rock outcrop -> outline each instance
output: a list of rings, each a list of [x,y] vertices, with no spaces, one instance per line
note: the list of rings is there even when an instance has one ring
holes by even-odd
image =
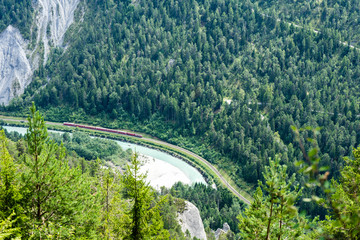
[[[62,46],[65,33],[74,21],[74,14],[80,0],[35,0],[33,3],[36,18],[32,30],[36,29],[37,33],[36,46],[32,48],[32,52],[28,50],[27,45],[17,28],[10,26],[0,34],[0,104],[8,105],[11,99],[23,93],[26,86],[28,86],[32,79],[32,72],[38,68],[41,57],[45,66],[50,51],[50,47]],[[43,55],[38,52],[42,45],[43,43]]]
[[[229,225],[227,224],[229,223],[224,223],[223,226],[222,230],[221,228],[218,228],[214,233],[216,239],[219,239],[221,235],[225,235],[231,230]]]
[[[196,206],[193,204],[187,201],[185,201],[186,204],[184,212],[178,214],[178,220],[182,230],[185,234],[188,230],[192,238],[195,237],[202,240],[207,240],[206,235],[201,217],[200,218],[200,213]]]
[[[81,0],[39,0],[35,2],[36,16],[37,16],[36,23],[38,31],[37,39],[37,43],[42,42],[44,43],[44,64],[46,63],[50,50],[50,46],[60,46],[63,44],[63,40],[65,33],[74,20],[74,13],[80,1]]]
[[[0,104],[7,105],[12,98],[19,95],[23,93],[25,88],[31,81],[32,72],[30,64],[26,55],[26,51],[27,45],[20,33],[19,30],[15,28],[10,25],[0,34]]]

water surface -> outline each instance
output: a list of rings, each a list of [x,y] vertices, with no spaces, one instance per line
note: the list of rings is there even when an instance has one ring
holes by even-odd
[[[141,169],[142,172],[148,172],[148,180],[152,186],[158,189],[162,186],[170,187],[177,182],[182,182],[186,184],[202,183],[206,184],[205,180],[199,171],[195,168],[181,159],[174,157],[167,153],[161,151],[136,144],[115,140],[124,150],[130,148],[135,151],[138,152],[145,161],[144,165]],[[25,134],[27,129],[23,127],[3,126],[3,128],[10,132],[13,131],[17,132],[21,134]],[[48,132],[63,133],[62,131],[48,130]]]

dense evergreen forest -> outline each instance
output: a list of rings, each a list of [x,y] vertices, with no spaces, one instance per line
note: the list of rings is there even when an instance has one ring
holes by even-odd
[[[305,160],[299,163],[303,166],[301,172],[309,177],[307,184],[310,189],[318,188],[327,195],[323,198],[313,195],[311,199],[302,197],[303,188],[296,184],[295,174],[288,178],[287,165],[281,165],[279,155],[265,167],[263,174],[264,180],[257,189],[252,203],[244,210],[243,205],[227,190],[221,188],[217,190],[201,184],[190,187],[178,183],[170,189],[162,188],[160,193],[155,192],[145,181],[146,175],[140,173],[141,163],[136,153],[132,154],[130,161],[122,175],[112,169],[104,168],[100,159],[87,161],[79,156],[76,150],[71,151],[49,138],[43,118],[33,104],[28,122],[28,131],[23,138],[0,130],[0,239],[170,239],[192,239],[183,233],[175,216],[186,209],[184,199],[194,202],[199,208],[205,226],[208,239],[215,239],[212,229],[227,220],[233,230],[221,235],[219,239],[338,239],[358,239],[360,228],[360,211],[358,190],[360,182],[360,147],[353,151],[354,158],[345,158],[347,166],[341,169],[339,181],[330,181],[328,169],[319,166],[319,148],[315,145],[308,153],[303,152]],[[314,202],[326,206],[331,214],[326,216],[326,221],[311,220],[303,214],[299,214],[298,209],[295,205],[300,199],[307,202]],[[89,142],[77,140],[86,138],[80,134],[75,134],[71,137],[66,133],[61,136],[66,142],[73,141],[78,143],[76,149],[88,149]],[[293,129],[303,150],[303,145],[299,132],[311,130],[317,133],[318,129]],[[110,140],[92,139],[93,143],[113,145]],[[108,155],[114,152],[114,146],[96,152]],[[118,157],[124,156],[123,149],[116,149]],[[16,141],[9,140],[4,133]],[[59,134],[52,137],[59,140]],[[307,139],[312,143],[316,139]]]
[[[358,239],[360,228],[360,211],[358,190],[360,181],[360,148],[353,150],[353,158],[344,158],[348,165],[340,170],[340,181],[330,181],[328,170],[319,166],[320,159],[318,155],[319,148],[315,146],[308,153],[303,152],[305,160],[301,162],[303,166],[302,174],[309,176],[307,183],[311,189],[315,187],[327,194],[324,199],[313,194],[312,199],[302,197],[302,189],[295,182],[295,174],[288,178],[287,165],[281,165],[279,157],[269,163],[262,174],[265,180],[257,189],[252,203],[244,211],[242,204],[228,191],[221,188],[217,190],[201,184],[191,187],[177,184],[170,189],[162,188],[160,194],[154,191],[145,181],[146,175],[140,173],[141,163],[136,153],[133,154],[124,174],[119,174],[113,169],[103,168],[100,159],[86,161],[60,144],[49,138],[43,118],[33,104],[28,122],[28,130],[24,137],[14,142],[6,137],[4,131],[0,130],[0,239],[162,239],[192,239],[186,234],[182,233],[176,216],[187,208],[182,198],[190,200],[198,205],[207,230],[208,239],[215,239],[212,229],[223,221],[228,221],[233,230],[221,235],[219,239],[354,239]],[[331,213],[325,221],[311,220],[299,212],[295,204],[300,199],[307,202],[312,201],[321,205],[325,204]],[[306,129],[294,129],[300,145],[303,145],[298,133]],[[84,141],[81,145],[86,149],[88,144]],[[72,136],[74,141],[80,136]],[[100,144],[106,141],[110,140],[99,140]],[[69,138],[65,133],[62,138]],[[102,151],[109,152],[109,148]]]
[[[63,144],[59,144],[49,138],[43,116],[32,106],[29,121],[29,127],[25,137],[14,142],[7,138],[3,130],[0,131],[0,239],[170,239],[186,239],[176,219],[176,215],[184,200],[174,198],[169,195],[161,196],[152,189],[145,180],[146,175],[138,173],[141,163],[138,159],[136,154],[132,154],[125,172],[121,175],[112,169],[105,168],[101,160],[85,160],[77,154],[76,150],[66,149]],[[109,140],[95,140],[101,145],[106,141],[108,145],[117,144]],[[76,149],[88,149],[87,143],[79,143]],[[99,152],[104,154],[112,151],[106,148]],[[75,134],[71,140],[76,141],[81,135]],[[121,149],[116,149],[119,156],[123,155]],[[165,224],[163,218],[167,220]],[[65,133],[64,138],[68,137]]]
[[[339,1],[330,0],[316,1],[312,0],[308,1],[293,1],[285,0],[273,1],[261,0],[256,2],[259,8],[263,10],[263,13],[268,16],[294,23],[300,26],[307,26],[314,30],[322,32],[325,31],[329,31],[338,32],[341,36],[342,42],[358,47],[360,46],[360,34],[358,26],[360,25],[359,15],[360,13],[360,5],[359,1],[353,0],[345,0]]]
[[[342,38],[339,32],[325,29],[317,34],[306,27],[300,28],[264,15],[259,5],[246,1],[230,1],[210,0],[206,1],[139,1],[132,3],[128,1],[88,1],[79,7],[87,9],[83,21],[79,22],[70,30],[79,34],[69,33],[71,44],[68,50],[56,49],[46,67],[39,70],[34,80],[21,99],[16,99],[7,110],[16,109],[34,99],[39,106],[47,109],[51,106],[67,106],[68,110],[53,110],[46,116],[55,120],[82,120],[84,113],[102,118],[110,127],[125,127],[127,122],[132,122],[129,126],[149,133],[172,142],[197,148],[198,153],[227,171],[236,182],[256,183],[270,158],[275,159],[275,153],[281,153],[281,160],[288,165],[290,174],[295,172],[294,160],[303,158],[294,141],[290,126],[324,126],[323,131],[317,136],[324,164],[331,166],[331,173],[336,176],[343,163],[342,157],[350,154],[360,139],[359,80],[360,75],[359,60],[359,51],[341,43]]]
[[[29,39],[30,37],[30,31],[31,25],[33,21],[33,10],[31,1],[21,0],[0,0],[0,32],[10,25],[16,26],[21,32],[24,38]]]
[[[33,81],[22,96],[15,99],[5,111],[22,115],[33,100],[43,110],[48,120],[63,121],[83,121],[115,128],[126,128],[146,132],[162,139],[193,150],[223,170],[240,186],[254,192],[258,180],[264,181],[263,174],[273,159],[279,158],[279,163],[287,165],[287,174],[291,175],[301,168],[294,163],[304,158],[290,125],[323,127],[315,136],[306,131],[301,132],[299,139],[315,138],[319,148],[320,166],[330,166],[329,177],[340,178],[340,171],[344,165],[343,156],[353,156],[353,149],[360,144],[360,100],[359,96],[360,62],[359,50],[346,44],[359,45],[359,2],[350,0],[300,1],[237,1],[233,0],[145,1],[104,1],[89,0],[81,2],[75,21],[64,41],[68,43],[68,49],[54,48],[48,63],[36,72]],[[326,211],[316,205],[300,202],[301,207],[311,214],[324,216]],[[297,174],[294,182],[303,185],[309,179],[303,174]],[[11,13],[6,11],[2,25],[11,24]],[[313,190],[304,189],[304,195],[311,197]],[[311,143],[304,143],[306,148],[310,148]]]

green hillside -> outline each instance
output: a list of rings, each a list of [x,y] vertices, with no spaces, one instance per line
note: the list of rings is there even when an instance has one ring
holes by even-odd
[[[186,139],[184,144],[203,145],[199,152],[212,162],[224,167],[231,166],[233,179],[243,178],[247,182],[255,184],[270,156],[273,160],[276,153],[282,153],[282,161],[288,164],[291,172],[295,171],[292,162],[300,157],[291,133],[290,125],[302,126],[307,125],[324,127],[318,139],[325,160],[336,173],[344,155],[349,155],[360,139],[359,102],[359,52],[340,43],[339,35],[329,31],[316,34],[306,28],[298,28],[265,16],[251,2],[227,1],[139,1],[135,3],[107,1],[103,2],[91,1],[86,5],[84,21],[76,24],[68,35],[70,46],[65,52],[56,48],[47,66],[39,70],[34,81],[20,100],[13,104],[26,104],[33,99],[40,107],[69,106],[68,117],[73,110],[83,109],[87,114],[104,118],[108,117],[113,127],[122,127],[125,121],[136,122],[136,129],[148,125],[147,131],[156,136],[177,143]]]
[[[330,177],[339,178],[344,163],[343,156],[352,156],[353,148],[360,144],[360,50],[343,43],[348,42],[358,47],[359,37],[359,2],[350,0],[294,1],[193,0],[183,1],[168,0],[104,1],[89,0],[80,4],[85,11],[83,17],[79,9],[72,26],[65,37],[66,50],[60,48],[54,49],[48,63],[36,72],[33,81],[23,95],[3,110],[9,113],[23,115],[32,100],[43,110],[47,120],[60,121],[81,121],[113,128],[129,129],[143,132],[194,151],[227,173],[236,184],[247,191],[254,193],[258,180],[264,180],[263,173],[270,160],[279,155],[280,163],[287,165],[287,173],[291,175],[299,170],[295,162],[304,158],[290,126],[303,127],[308,126],[323,127],[315,137],[308,132],[302,132],[300,139],[315,138],[319,146],[320,166],[330,166]],[[301,203],[301,207],[314,215],[325,216],[326,210],[313,204]],[[296,182],[302,184],[308,180],[302,175],[297,175]],[[304,189],[304,195],[312,196],[312,190]],[[311,144],[307,143],[305,147],[310,148]]]
[[[272,17],[276,17],[284,21],[291,22],[304,27],[306,26],[318,31],[331,31],[336,32],[340,35],[341,41],[348,43],[356,47],[360,47],[360,33],[359,26],[360,22],[359,18],[360,10],[360,2],[355,0],[321,0],[299,1],[281,0],[275,1],[260,0],[256,2],[263,13]]]
[[[30,32],[31,25],[33,21],[33,10],[32,6],[31,1],[19,0],[0,0],[0,32],[2,32],[8,25],[12,25],[18,28],[21,32],[24,38],[29,39],[31,30]]]

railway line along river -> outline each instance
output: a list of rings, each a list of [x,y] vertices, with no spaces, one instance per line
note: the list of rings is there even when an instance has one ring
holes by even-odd
[[[134,151],[138,152],[140,156],[144,161],[144,165],[141,170],[143,172],[147,172],[147,179],[154,188],[158,189],[162,186],[169,188],[174,184],[179,181],[190,185],[196,183],[200,183],[207,184],[204,178],[198,170],[186,162],[167,153],[154,149],[131,143],[114,140],[116,142],[121,146],[123,150],[130,148]],[[25,134],[27,129],[23,127],[3,126],[3,128],[10,132],[13,131],[17,132],[21,134]],[[48,130],[48,132],[62,133],[64,132],[58,131]]]

